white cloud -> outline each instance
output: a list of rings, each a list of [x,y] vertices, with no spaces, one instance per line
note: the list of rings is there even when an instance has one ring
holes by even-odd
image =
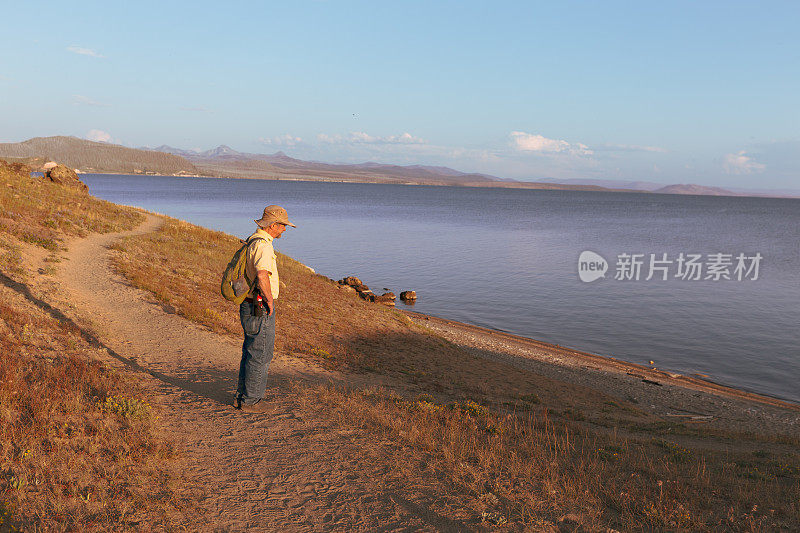
[[[109,104],[102,103],[94,100],[86,96],[82,95],[72,95],[72,103],[75,105],[85,105],[99,107],[109,107]]]
[[[85,138],[88,140],[97,142],[117,144],[122,144],[118,140],[114,139],[110,134],[104,131],[96,129],[91,129],[87,134]]]
[[[295,146],[303,144],[303,139],[299,137],[293,136],[289,134],[286,134],[277,136],[265,138],[263,137],[258,139],[259,142],[268,146]]]
[[[399,135],[382,136],[373,136],[363,132],[352,132],[347,135],[342,135],[336,134],[332,135],[324,134],[318,134],[317,139],[321,142],[331,144],[426,144],[426,140],[414,136],[407,132]]]
[[[516,149],[525,152],[550,153],[564,153],[574,155],[592,155],[593,151],[589,149],[586,145],[579,143],[571,144],[567,141],[550,139],[538,134],[532,134],[520,131],[514,131],[510,134],[512,146]]]
[[[735,154],[726,154],[723,158],[723,162],[722,163],[724,171],[729,174],[747,174],[763,172],[767,166],[756,161],[743,150]]]
[[[67,46],[67,50],[75,54],[84,55],[96,58],[104,58],[105,56],[91,49],[82,47],[76,45],[72,45],[68,47]]]

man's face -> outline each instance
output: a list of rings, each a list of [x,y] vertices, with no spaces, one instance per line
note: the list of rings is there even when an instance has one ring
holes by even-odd
[[[268,232],[273,238],[277,239],[281,238],[281,236],[286,229],[286,225],[277,222],[272,224],[268,228]]]

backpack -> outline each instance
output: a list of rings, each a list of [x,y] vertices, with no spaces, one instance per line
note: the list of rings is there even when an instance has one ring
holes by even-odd
[[[246,266],[249,255],[249,245],[258,240],[266,240],[260,237],[254,237],[246,241],[235,253],[223,273],[221,285],[221,293],[224,298],[237,304],[241,304],[251,291],[256,280],[250,281],[246,276]]]

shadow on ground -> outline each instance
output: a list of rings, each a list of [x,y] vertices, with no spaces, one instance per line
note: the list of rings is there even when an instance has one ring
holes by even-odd
[[[4,273],[0,273],[0,283],[21,295],[55,319],[66,325],[79,334],[81,338],[91,346],[104,350],[112,357],[122,363],[131,370],[148,374],[164,383],[195,394],[201,397],[226,405],[231,405],[238,376],[236,372],[226,371],[211,367],[193,367],[191,376],[168,375],[139,364],[135,358],[126,357],[105,344],[96,335],[86,328],[79,325],[58,308],[35,296],[27,285],[11,278]],[[270,371],[272,377],[271,384],[277,385],[281,388],[288,386],[288,380],[278,372]]]

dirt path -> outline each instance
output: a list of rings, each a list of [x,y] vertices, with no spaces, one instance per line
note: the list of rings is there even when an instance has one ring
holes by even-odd
[[[244,414],[231,408],[241,344],[233,339],[214,334],[174,314],[170,314],[143,292],[129,286],[110,266],[108,246],[120,237],[154,231],[162,221],[151,214],[143,225],[130,232],[92,236],[69,243],[69,252],[57,278],[69,292],[74,314],[83,323],[89,325],[117,363],[139,373],[144,384],[165,408],[162,418],[167,429],[181,441],[186,452],[185,473],[188,485],[197,484],[204,494],[201,503],[210,513],[188,529],[219,531],[340,531],[463,530],[461,525],[440,517],[442,521],[406,494],[385,485],[384,476],[387,466],[377,461],[366,461],[359,441],[369,437],[338,430],[302,408],[290,386],[295,379],[317,381],[337,378],[304,362],[277,353],[270,368],[269,388],[275,395],[269,415]]]

